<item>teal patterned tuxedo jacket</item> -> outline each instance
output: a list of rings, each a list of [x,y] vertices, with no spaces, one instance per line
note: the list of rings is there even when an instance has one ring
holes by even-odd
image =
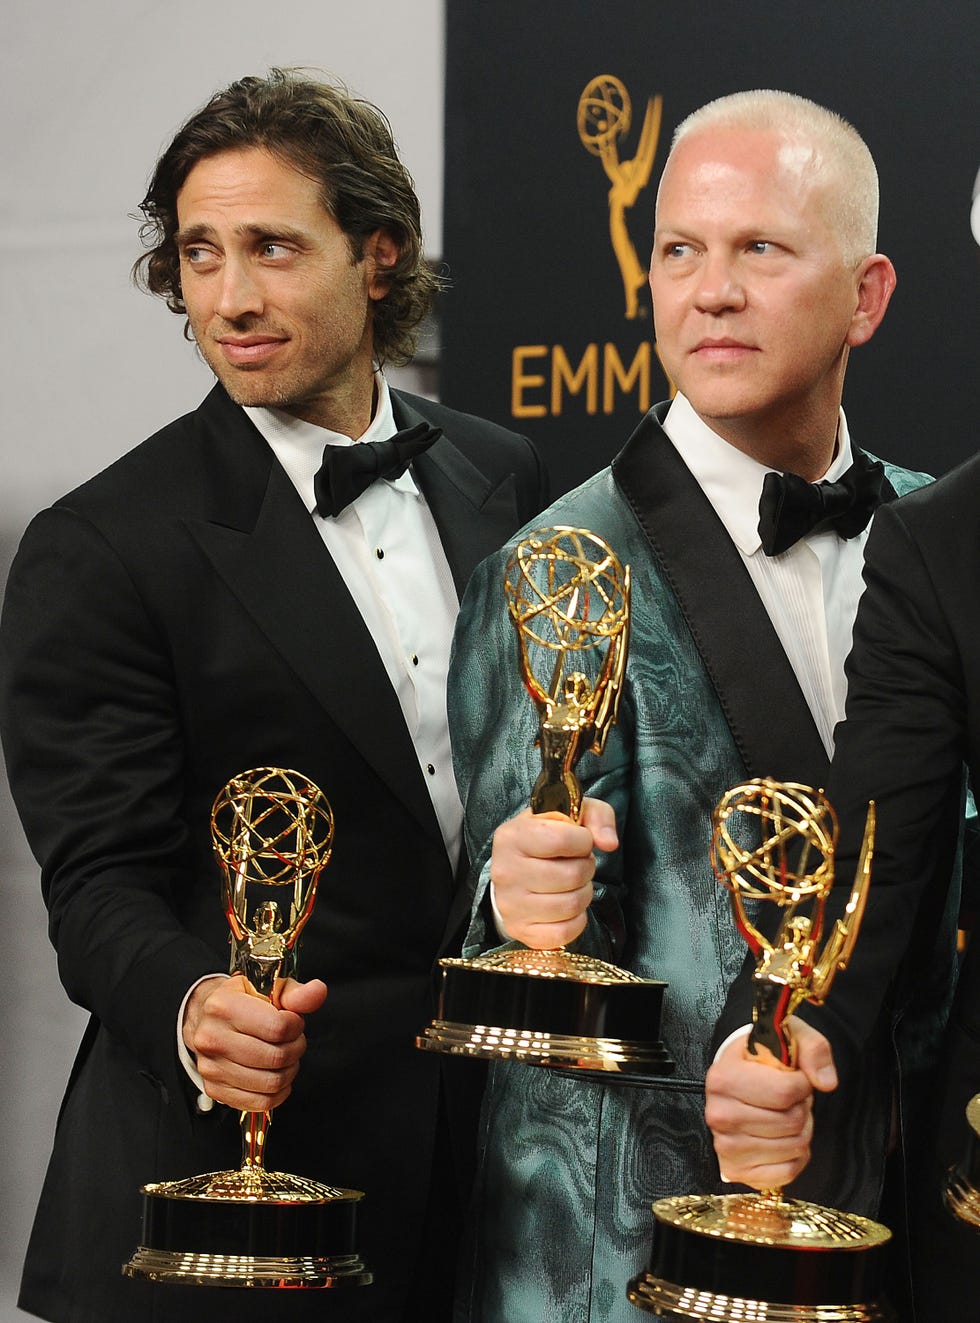
[[[720,1179],[702,1109],[712,1032],[747,951],[733,924],[728,896],[709,867],[710,813],[725,789],[752,775],[823,786],[829,763],[797,681],[743,563],[713,509],[660,426],[666,405],[649,413],[612,465],[544,511],[533,526],[571,525],[598,533],[632,569],[632,634],[621,712],[601,758],[587,753],[577,767],[585,793],[615,807],[621,848],[599,859],[595,895],[582,948],[668,985],[661,1033],[677,1070],[651,1088],[607,1086],[518,1062],[493,1064],[481,1130],[481,1170],[457,1316],[461,1323],[633,1323],[641,1316],[626,1298],[626,1282],[645,1267],[652,1231],[651,1202],[664,1195],[713,1190]],[[492,835],[498,825],[524,807],[540,767],[536,711],[519,680],[516,640],[503,593],[504,565],[517,538],[475,572],[462,606],[450,690],[450,717],[469,851],[477,879],[467,955],[499,944],[485,900]],[[877,1106],[856,1107],[851,1151],[810,1165],[811,1187],[792,1190],[860,1211],[871,1211],[877,1199],[888,1122],[883,1097]],[[926,476],[886,469],[895,494],[922,485]]]

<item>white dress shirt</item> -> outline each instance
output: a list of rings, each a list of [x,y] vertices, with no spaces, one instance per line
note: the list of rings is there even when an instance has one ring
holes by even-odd
[[[248,408],[244,410],[270,446],[303,500],[371,635],[401,707],[453,867],[459,858],[462,836],[462,809],[453,774],[446,702],[447,679],[452,636],[459,605],[452,575],[433,516],[409,469],[396,481],[378,480],[335,517],[319,515],[315,510],[314,477],[321,466],[325,444],[349,446],[362,442],[388,440],[396,431],[387,382],[378,372],[376,413],[364,434],[355,440],[270,408]]]
[[[389,389],[381,371],[375,374],[377,404],[371,424],[356,440],[306,422],[278,409],[248,407],[244,409],[294,484],[369,631],[396,694],[429,792],[451,865],[455,869],[461,851],[463,811],[453,775],[446,695],[450,650],[459,604],[450,568],[433,516],[409,470],[395,481],[378,480],[335,517],[322,517],[316,510],[314,483],[327,444],[345,446],[388,439],[396,433]],[[183,1013],[193,986],[180,1006],[177,1031],[178,1055],[199,1091],[198,1110],[210,1110],[212,1104],[182,1038]]]
[[[780,555],[767,556],[762,549],[758,528],[758,506],[766,473],[773,471],[724,441],[697,416],[687,399],[678,394],[671,405],[662,426],[720,518],[746,566],[799,683],[828,755],[832,756],[834,727],[843,717],[846,692],[844,662],[850,650],[854,620],[863,587],[862,569],[867,531],[846,541],[833,530],[812,533]],[[842,476],[853,460],[844,413],[840,412],[837,452],[824,477],[832,481]]]

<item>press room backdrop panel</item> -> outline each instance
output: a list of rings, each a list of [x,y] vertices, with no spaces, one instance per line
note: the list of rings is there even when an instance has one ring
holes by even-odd
[[[970,234],[970,205],[980,162],[980,10],[975,0],[804,3],[710,0],[685,5],[649,0],[590,3],[450,0],[447,9],[447,46],[444,253],[454,285],[443,305],[442,399],[520,429],[542,443],[560,490],[579,482],[613,457],[648,404],[666,396],[668,388],[653,351],[650,294],[642,274],[650,253],[656,188],[674,128],[687,113],[716,96],[751,87],[776,87],[810,97],[851,119],[868,143],[880,168],[882,201],[879,247],[893,259],[899,275],[897,294],[875,339],[852,356],[844,398],[854,434],[869,448],[915,467],[941,472],[977,449],[980,361],[980,250]]]
[[[27,518],[174,417],[196,406],[213,380],[181,333],[181,320],[132,286],[128,271],[139,250],[134,212],[158,153],[181,121],[220,85],[273,64],[307,65],[330,71],[386,110],[422,201],[429,252],[441,251],[443,0],[374,0],[369,9],[337,0],[240,0],[232,7],[191,0],[5,0],[0,48],[0,121],[4,126],[0,196],[0,585]],[[62,1094],[85,1018],[59,987],[37,876],[0,772],[0,878],[5,966],[0,1094],[3,1196],[0,1200],[0,1323],[26,1319],[14,1308],[21,1263]]]

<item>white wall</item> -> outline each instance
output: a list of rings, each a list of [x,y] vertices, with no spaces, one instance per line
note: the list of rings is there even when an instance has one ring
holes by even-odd
[[[0,123],[4,124],[0,225],[0,579],[30,514],[199,401],[212,380],[181,336],[182,321],[131,285],[128,272],[139,251],[134,213],[158,154],[182,120],[221,85],[276,64],[313,66],[331,73],[386,111],[422,202],[428,254],[441,252],[443,68],[442,0],[373,0],[369,6],[329,0],[239,0],[232,6],[177,0],[5,0],[0,56]],[[36,876],[4,783],[0,782],[0,888],[5,976],[0,1111],[4,1166],[0,1207],[0,1323],[25,1319],[14,1307],[21,1260],[63,1087],[84,1018],[59,989]]]
[[[4,297],[0,352],[5,378],[0,419],[5,502],[37,506],[199,400],[209,378],[180,336],[180,320],[129,284],[128,270],[138,251],[134,213],[157,155],[181,121],[219,86],[273,64],[310,65],[329,71],[386,112],[422,200],[428,252],[438,254],[441,248],[443,25],[440,0],[373,0],[369,7],[332,0],[240,0],[232,7],[179,0],[93,0],[77,5],[45,0],[7,0],[0,69],[0,122],[5,126],[0,272]]]

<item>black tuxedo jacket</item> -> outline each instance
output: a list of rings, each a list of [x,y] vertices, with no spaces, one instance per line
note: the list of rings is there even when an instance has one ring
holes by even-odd
[[[946,917],[956,918],[959,898],[956,864],[963,818],[964,765],[975,786],[980,765],[980,621],[974,586],[980,569],[980,523],[976,515],[980,483],[980,461],[972,460],[936,483],[908,495],[876,516],[865,554],[865,583],[848,664],[847,720],[837,729],[835,755],[828,791],[840,814],[841,838],[838,859],[842,883],[852,877],[868,800],[876,802],[877,830],[869,905],[852,965],[840,978],[847,997],[834,997],[822,1015],[829,1027],[843,1026],[859,1043],[889,995],[898,1014],[918,986],[939,974],[947,984],[949,969],[932,969],[932,944]]]
[[[288,477],[242,411],[217,386],[197,411],[176,421],[33,521],[11,571],[2,624],[2,722],[11,786],[41,870],[61,977],[71,997],[92,1015],[69,1083],[25,1269],[21,1306],[53,1321],[214,1320],[245,1317],[395,1320],[418,1253],[432,1170],[442,1062],[414,1049],[414,1037],[430,1017],[431,968],[452,927],[455,881],[416,755],[386,673],[353,601]],[[270,1139],[269,1165],[366,1192],[359,1244],[377,1282],[364,1290],[243,1295],[237,1291],[149,1286],[122,1278],[119,1269],[140,1240],[139,1185],[240,1164],[238,1116],[221,1107],[201,1116],[175,1052],[178,1003],[194,980],[228,965],[228,943],[209,831],[210,802],[236,772],[268,764],[295,768],[324,789],[337,819],[334,850],[300,946],[299,975],[328,981],[328,1005],[308,1022],[309,1048],[292,1096],[276,1113]],[[393,391],[398,426],[429,420],[445,435],[412,466],[439,528],[458,589],[478,562],[545,504],[541,468],[527,440],[484,421]]]
[[[976,1315],[976,1233],[945,1212],[942,1193],[948,1168],[964,1156],[969,1133],[964,1108],[980,1087],[980,953],[975,932],[961,972],[948,1028],[936,1068],[937,1031],[953,981],[952,941],[959,899],[954,865],[960,836],[964,763],[975,790],[980,782],[980,458],[974,458],[931,486],[906,497],[876,517],[866,551],[866,591],[861,603],[848,670],[847,721],[839,728],[830,788],[841,813],[841,866],[847,876],[856,852],[859,828],[868,799],[875,798],[879,823],[870,900],[852,966],[843,974],[819,1024],[832,1036],[861,1042],[883,1001],[900,1031],[916,1028],[920,1090],[905,1114],[907,1159],[910,1167],[913,1282],[917,1323],[943,1323]],[[928,996],[933,1012],[932,1021],[912,1018],[916,1000]],[[966,856],[965,880],[976,882],[976,844]]]

